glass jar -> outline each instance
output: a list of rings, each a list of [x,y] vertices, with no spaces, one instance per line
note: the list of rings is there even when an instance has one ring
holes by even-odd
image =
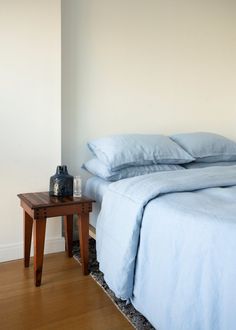
[[[78,175],[74,177],[73,192],[73,196],[76,197],[81,197],[82,195],[82,179],[80,175]]]

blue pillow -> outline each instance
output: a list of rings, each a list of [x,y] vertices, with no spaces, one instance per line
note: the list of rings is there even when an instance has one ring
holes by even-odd
[[[230,140],[223,136],[216,134],[204,132],[198,132],[196,133],[192,133],[178,134],[170,137],[171,139],[177,143],[196,159],[196,162],[205,162],[209,163],[227,161],[236,161],[236,144],[234,141]]]
[[[184,170],[185,169],[181,166],[177,165],[150,165],[136,166],[128,167],[121,169],[117,171],[111,171],[106,165],[96,158],[95,158],[88,161],[84,164],[83,164],[82,168],[85,169],[94,175],[95,175],[108,181],[115,181],[120,180],[126,178],[142,175],[156,172],[163,171],[180,170]]]
[[[229,162],[222,162],[208,163],[204,162],[206,163],[194,162],[182,165],[185,167],[183,168],[190,169],[196,169],[214,166],[232,166],[236,165],[236,161],[233,161]]]
[[[96,156],[100,160],[113,171],[130,166],[134,166],[158,164],[179,164],[191,162],[195,159],[187,153],[167,136],[159,135],[147,135],[132,134],[128,135],[119,135],[101,138],[88,143],[89,148]]]

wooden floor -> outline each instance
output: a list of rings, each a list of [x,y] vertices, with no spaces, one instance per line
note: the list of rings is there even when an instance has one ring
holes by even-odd
[[[67,258],[64,253],[45,255],[42,283],[41,287],[35,287],[33,283],[33,278],[32,259],[30,268],[24,269],[22,260],[20,260],[4,263],[0,263],[0,329],[7,330],[57,329],[98,330],[119,330],[134,329],[131,325],[117,309],[103,291],[90,276],[83,276],[80,265],[72,258]]]

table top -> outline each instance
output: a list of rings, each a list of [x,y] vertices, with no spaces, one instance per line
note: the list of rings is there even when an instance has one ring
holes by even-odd
[[[95,202],[91,199],[84,196],[80,197],[75,197],[71,196],[65,197],[59,197],[51,196],[50,197],[49,192],[37,192],[33,193],[28,193],[18,194],[17,196],[28,205],[31,209],[35,209],[49,207],[72,205]]]

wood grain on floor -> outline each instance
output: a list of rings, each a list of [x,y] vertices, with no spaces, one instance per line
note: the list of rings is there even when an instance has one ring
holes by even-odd
[[[35,288],[33,278],[33,259],[29,268],[23,268],[23,260],[0,263],[0,329],[8,330],[61,329],[71,330],[75,329],[86,330],[123,330],[134,329],[131,325],[117,309],[103,291],[90,276],[83,276],[80,265],[72,258],[67,258],[64,253],[58,253],[44,256],[44,267],[41,287]]]

